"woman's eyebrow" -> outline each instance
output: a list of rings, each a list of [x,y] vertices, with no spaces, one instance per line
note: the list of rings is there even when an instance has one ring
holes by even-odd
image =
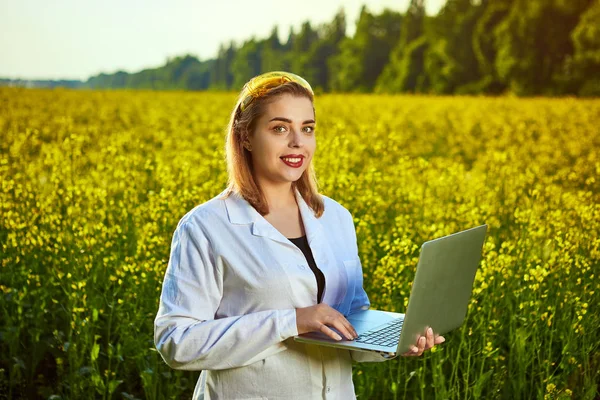
[[[293,122],[289,119],[281,117],[275,117],[268,121],[270,122],[276,120],[285,122],[290,123],[292,123]],[[304,123],[302,124],[314,123],[316,122],[312,119],[302,122]]]

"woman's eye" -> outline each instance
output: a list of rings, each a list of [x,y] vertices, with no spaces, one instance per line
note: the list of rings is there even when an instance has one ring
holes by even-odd
[[[281,133],[285,131],[279,130],[279,128],[285,128],[284,126],[280,125],[275,127],[274,128],[275,131]]]
[[[315,127],[311,126],[307,126],[304,128],[309,128],[309,131],[307,132],[313,133],[315,129]]]

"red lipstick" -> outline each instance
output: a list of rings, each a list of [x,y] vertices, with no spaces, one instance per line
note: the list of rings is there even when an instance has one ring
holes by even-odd
[[[291,154],[280,157],[285,164],[293,168],[298,168],[302,166],[303,164],[304,156],[299,154]],[[289,160],[292,159],[300,159],[296,162],[293,162]]]

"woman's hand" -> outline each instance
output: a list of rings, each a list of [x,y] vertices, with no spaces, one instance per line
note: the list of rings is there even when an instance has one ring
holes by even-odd
[[[321,303],[316,305],[304,308],[300,308],[296,309],[296,319],[298,334],[316,331],[323,333],[335,340],[342,340],[341,336],[327,326],[331,326],[344,335],[348,340],[352,340],[358,337],[358,335],[353,327],[347,319],[340,313],[325,303]]]
[[[426,336],[420,336],[417,342],[416,346],[412,346],[412,350],[402,354],[402,356],[420,356],[426,350],[428,350],[434,347],[434,345],[443,343],[446,339],[442,336],[438,335],[434,335],[433,331],[430,326],[426,331]]]

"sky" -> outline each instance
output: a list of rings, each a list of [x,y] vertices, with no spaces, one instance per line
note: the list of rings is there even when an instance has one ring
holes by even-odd
[[[189,53],[203,60],[215,57],[220,44],[226,44],[232,40],[239,44],[253,36],[258,39],[268,37],[273,27],[277,26],[281,41],[285,42],[292,26],[297,33],[303,22],[309,21],[313,27],[330,21],[342,7],[345,11],[348,36],[353,35],[361,7],[366,4],[368,11],[378,14],[386,8],[404,13],[410,0],[307,0],[286,2],[281,0],[170,0],[105,0],[101,1],[81,0],[0,0],[0,78],[23,79],[74,79],[87,80],[90,76],[123,70],[131,73],[165,64],[168,58]],[[438,13],[445,0],[426,0],[426,12],[431,15]]]

